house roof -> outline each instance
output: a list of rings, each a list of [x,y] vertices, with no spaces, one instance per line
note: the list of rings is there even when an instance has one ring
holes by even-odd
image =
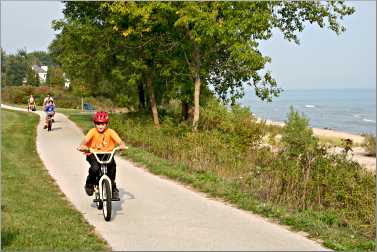
[[[43,70],[41,67],[37,65],[33,65],[32,68],[35,72],[40,73],[47,73],[47,71]]]

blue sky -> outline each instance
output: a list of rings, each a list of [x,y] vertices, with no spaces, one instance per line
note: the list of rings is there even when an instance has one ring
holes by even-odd
[[[284,40],[279,32],[275,32],[272,40],[260,42],[260,49],[263,54],[272,58],[272,62],[268,67],[281,87],[285,89],[357,88],[376,88],[376,1],[350,1],[346,4],[356,7],[356,13],[351,16],[345,18],[343,22],[347,28],[346,32],[338,36],[333,32],[309,24],[299,37],[302,44],[298,45]],[[1,45],[7,53],[14,53],[20,48],[26,48],[28,52],[39,50],[47,50],[48,44],[53,40],[55,33],[51,28],[51,21],[63,17],[62,10],[64,5],[60,2],[44,1],[1,1]]]
[[[1,45],[7,53],[15,53],[18,49],[27,47],[26,48],[28,52],[39,50],[47,50],[48,44],[55,38],[55,33],[51,27],[52,20],[56,19],[63,18],[62,10],[64,6],[61,2],[55,1],[5,1],[1,0]]]
[[[262,54],[272,57],[272,62],[269,68],[282,88],[291,89],[347,88],[376,88],[376,1],[350,1],[346,4],[356,7],[356,11],[353,15],[345,17],[343,23],[348,31],[339,35],[329,30],[320,28],[316,25],[308,25],[303,32],[299,34],[300,42],[300,46],[284,40],[280,32],[275,32],[273,38],[268,41],[264,41],[260,43]]]

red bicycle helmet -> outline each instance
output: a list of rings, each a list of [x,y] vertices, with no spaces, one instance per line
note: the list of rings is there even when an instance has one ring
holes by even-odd
[[[96,123],[108,123],[109,121],[109,116],[107,112],[99,111],[101,112],[96,112],[93,120],[95,124]]]

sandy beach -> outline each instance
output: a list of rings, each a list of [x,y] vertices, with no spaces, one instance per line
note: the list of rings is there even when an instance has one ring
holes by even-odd
[[[363,143],[364,139],[362,136],[345,132],[332,130],[330,129],[312,128],[315,136],[320,136],[332,138],[346,139],[350,139],[355,143],[359,144]],[[286,124],[283,122],[277,122],[269,120],[265,120],[267,124],[271,125],[275,125],[283,127]],[[258,121],[261,121],[265,119],[259,118],[258,117]]]
[[[327,129],[316,128],[312,128],[315,136],[320,137],[320,136],[329,138],[346,139],[350,139],[356,144],[362,144],[365,138],[360,135],[353,134],[346,132],[338,131]],[[368,156],[365,150],[361,147],[355,147],[350,155],[350,158],[369,170],[376,171],[376,157],[372,157]],[[258,118],[258,122],[264,120],[266,124],[271,125],[283,126],[286,124],[283,122],[277,122],[269,120],[265,120],[261,118]],[[343,148],[338,147],[329,149],[332,153],[341,153]]]

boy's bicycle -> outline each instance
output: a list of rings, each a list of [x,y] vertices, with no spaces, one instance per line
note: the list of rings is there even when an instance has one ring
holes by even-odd
[[[53,117],[54,113],[52,112],[47,112],[47,127],[48,131],[51,131],[52,127],[52,124],[54,120],[53,121]]]
[[[29,104],[27,108],[28,112],[31,111],[36,111],[36,107],[35,104]]]
[[[93,154],[97,160],[100,165],[100,172],[99,177],[100,177],[98,185],[95,185],[94,190],[94,197],[93,202],[96,202],[97,209],[102,210],[104,218],[107,222],[111,219],[112,209],[112,201],[119,201],[119,199],[112,199],[112,187],[110,178],[107,175],[107,166],[111,161],[116,151],[120,149],[117,147],[110,152],[96,152],[92,149],[89,149],[89,152]],[[101,154],[101,157],[97,156]]]

